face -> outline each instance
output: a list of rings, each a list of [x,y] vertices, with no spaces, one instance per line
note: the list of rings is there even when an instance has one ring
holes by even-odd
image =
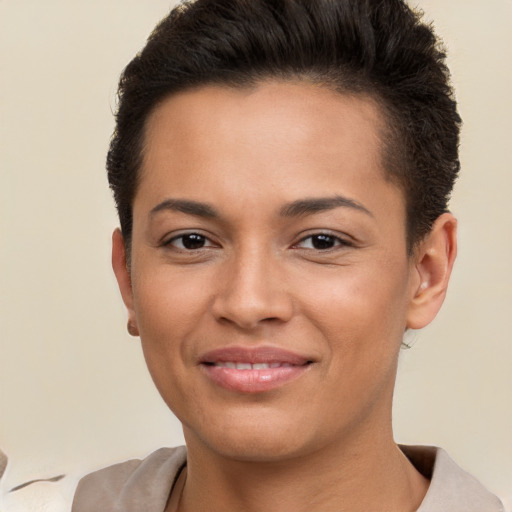
[[[183,423],[187,442],[222,455],[249,460],[269,460],[297,456],[380,435],[390,429],[391,403],[399,348],[421,278],[415,262],[407,256],[404,199],[399,189],[385,178],[381,163],[379,132],[383,124],[379,109],[370,99],[338,94],[312,85],[269,82],[252,89],[208,87],[175,95],[160,104],[148,120],[141,181],[133,204],[133,231],[130,280],[123,266],[123,245],[119,232],[114,237],[114,265],[132,323],[138,328],[148,368],[164,400]]]

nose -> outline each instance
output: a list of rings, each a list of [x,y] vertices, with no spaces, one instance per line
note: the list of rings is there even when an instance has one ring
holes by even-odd
[[[218,321],[228,322],[244,330],[253,330],[265,324],[273,323],[277,324],[289,321],[293,315],[293,302],[286,288],[283,272],[275,258],[265,251],[253,250],[238,255],[233,260],[225,262],[225,270],[220,277],[222,282],[214,299],[212,308],[213,314]]]

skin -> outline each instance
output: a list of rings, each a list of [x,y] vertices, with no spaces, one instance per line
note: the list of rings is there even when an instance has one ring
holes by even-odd
[[[402,192],[386,178],[382,167],[379,134],[384,124],[379,108],[369,97],[341,95],[306,83],[267,82],[250,89],[206,87],[174,95],[162,102],[148,118],[141,181],[133,204],[134,224],[129,270],[122,235],[116,230],[113,239],[113,265],[134,333],[140,335],[148,368],[164,400],[182,422],[189,452],[186,480],[179,511],[303,511],[417,510],[429,484],[413,467],[392,441],[391,410],[398,355],[405,328],[420,329],[432,320],[442,304],[456,251],[456,222],[451,214],[443,214],[410,258],[406,251],[405,204]],[[247,347],[270,346],[293,351],[313,362],[299,377],[266,393],[242,393],[225,389],[209,379],[198,362],[207,351],[234,345]],[[344,204],[325,204],[298,212],[297,201],[344,197]],[[205,204],[213,212],[175,205],[177,199]],[[197,249],[184,248],[192,232],[202,236]],[[327,249],[317,248],[318,235],[324,235]]]

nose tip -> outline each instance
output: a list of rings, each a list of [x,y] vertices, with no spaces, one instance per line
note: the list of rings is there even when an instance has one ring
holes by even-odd
[[[216,316],[221,321],[232,323],[245,330],[252,330],[263,324],[286,322],[288,315],[283,311],[277,311],[275,307],[268,307],[264,305],[252,302],[239,303],[234,307],[224,307],[221,313]]]
[[[231,272],[220,292],[216,295],[213,305],[213,314],[218,321],[228,322],[246,330],[254,329],[264,324],[287,322],[293,314],[293,305],[290,297],[285,288],[283,281],[277,277],[275,272],[271,272],[268,265],[263,266],[246,265]]]

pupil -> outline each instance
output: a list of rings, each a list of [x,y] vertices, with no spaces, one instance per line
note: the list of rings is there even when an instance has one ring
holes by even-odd
[[[203,247],[205,243],[205,237],[201,235],[195,234],[191,234],[183,236],[182,240],[183,246],[187,249],[198,249]]]
[[[329,249],[333,247],[334,245],[334,237],[326,235],[317,235],[312,238],[312,242],[315,249]]]

